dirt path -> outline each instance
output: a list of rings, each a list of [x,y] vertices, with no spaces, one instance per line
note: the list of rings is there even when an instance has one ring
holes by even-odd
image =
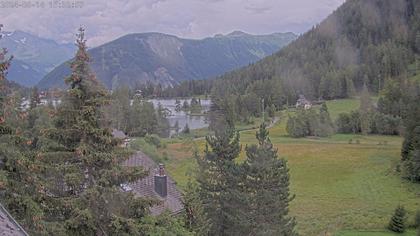
[[[280,117],[277,117],[277,115],[267,127],[267,129],[271,129],[273,127],[280,121]],[[254,130],[256,131],[260,128],[248,128],[250,129],[245,129],[238,132],[240,133],[249,131],[253,131]],[[197,137],[199,138],[194,138],[193,141],[196,141],[203,140],[206,138],[204,137]]]

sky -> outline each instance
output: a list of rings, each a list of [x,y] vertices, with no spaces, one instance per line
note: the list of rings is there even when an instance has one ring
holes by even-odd
[[[158,32],[170,34],[185,38],[193,38],[197,39],[213,36],[217,34],[225,34],[238,30],[253,34],[268,34],[276,32],[293,32],[299,34],[303,33],[326,17],[346,0],[0,0],[0,24],[4,25],[4,31],[22,30],[46,38],[50,38],[60,42],[72,42],[77,29],[82,25],[86,28],[89,46],[95,46],[105,43],[129,33]],[[18,1],[18,5],[9,3]]]

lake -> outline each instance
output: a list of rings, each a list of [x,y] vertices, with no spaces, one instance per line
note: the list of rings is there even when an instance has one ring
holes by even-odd
[[[175,99],[152,99],[148,101],[154,104],[155,109],[159,103],[165,108],[169,110],[171,114],[168,118],[169,122],[172,128],[178,121],[181,132],[187,123],[190,129],[198,129],[208,127],[208,124],[204,115],[196,115],[190,116],[187,112],[181,111],[177,112],[175,108],[176,108]],[[211,104],[211,100],[205,99],[201,100],[202,111],[205,112],[209,110]],[[181,106],[186,100],[190,104],[192,99],[178,99],[181,101]],[[177,132],[175,130],[171,130],[171,136]]]

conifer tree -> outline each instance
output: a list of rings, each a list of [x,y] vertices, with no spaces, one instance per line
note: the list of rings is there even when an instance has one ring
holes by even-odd
[[[237,200],[239,196],[238,191],[238,167],[235,161],[241,151],[241,147],[239,143],[239,134],[235,131],[232,124],[224,132],[218,131],[215,136],[210,136],[206,137],[207,144],[206,145],[204,157],[197,157],[198,166],[197,181],[199,186],[200,198],[203,204],[205,213],[210,225],[209,230],[209,235],[234,235],[238,230],[238,224],[237,211],[240,206],[240,201]]]
[[[359,107],[361,124],[362,133],[366,135],[370,133],[370,119],[371,113],[373,106],[369,91],[366,84],[364,84],[363,90],[360,99],[360,109]]]
[[[122,162],[128,158],[128,153],[118,147],[118,141],[112,137],[111,129],[107,127],[108,123],[104,121],[102,107],[108,95],[102,88],[91,71],[89,65],[90,60],[87,51],[84,28],[80,28],[76,43],[78,50],[74,60],[71,64],[72,73],[65,81],[70,86],[64,97],[62,104],[58,107],[53,127],[45,132],[45,137],[40,144],[36,158],[39,169],[40,190],[43,194],[44,218],[46,227],[49,234],[60,235],[64,234],[73,235],[137,235],[141,233],[140,221],[147,213],[150,202],[140,198],[134,198],[134,194],[121,191],[120,184],[136,181],[145,174],[141,169],[123,166]]]
[[[185,211],[184,216],[185,224],[186,228],[198,235],[208,235],[208,222],[205,215],[203,205],[200,198],[198,185],[190,179],[187,184],[186,190],[183,196],[183,203]],[[194,154],[197,156],[197,153]]]
[[[391,219],[388,227],[389,229],[390,230],[397,233],[402,233],[405,231],[406,225],[406,211],[403,206],[398,206],[395,210],[394,214]]]
[[[246,213],[247,218],[244,227],[246,230],[246,235],[271,235],[288,236],[297,235],[295,231],[295,220],[288,215],[288,211],[289,202],[294,198],[290,196],[289,189],[290,178],[286,160],[278,157],[278,152],[273,146],[270,140],[268,131],[263,123],[256,135],[259,144],[246,147],[246,154],[247,158],[242,167],[244,176],[244,195],[246,196],[245,205],[243,209]]]
[[[416,95],[411,98],[407,108],[408,108],[404,119],[405,132],[403,145],[402,148],[402,159],[403,165],[407,175],[406,177],[411,180],[415,182],[420,182],[420,118],[420,107],[418,106],[418,102],[420,98],[420,95]]]
[[[37,87],[34,87],[32,90],[31,94],[30,103],[30,109],[33,109],[37,107],[41,102],[40,95],[39,97],[39,92]]]
[[[26,228],[33,228],[42,229],[41,219],[43,214],[39,205],[35,200],[38,196],[37,190],[34,183],[34,177],[32,176],[33,168],[32,162],[28,157],[30,152],[29,148],[31,144],[30,140],[23,136],[22,130],[16,126],[17,122],[22,123],[25,117],[22,113],[12,113],[11,111],[17,110],[21,103],[14,103],[10,98],[10,90],[7,85],[6,74],[13,57],[8,57],[6,48],[0,51],[0,191],[2,191],[2,202],[14,217]],[[2,26],[0,24],[0,32]]]
[[[6,77],[7,72],[13,57],[7,57],[7,53],[8,53],[7,49],[4,48],[0,50],[0,135],[8,134],[11,133],[11,129],[6,124],[7,119],[6,115],[4,111],[5,104],[8,91]],[[0,24],[0,33],[3,26],[3,25]],[[2,35],[1,34],[0,37],[0,41],[2,37]]]
[[[318,134],[319,132],[319,136],[328,136],[333,134],[334,130],[333,123],[330,117],[330,115],[326,103],[323,103],[320,109],[319,119],[320,119]]]

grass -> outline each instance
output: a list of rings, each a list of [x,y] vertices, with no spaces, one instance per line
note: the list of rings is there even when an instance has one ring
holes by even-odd
[[[298,229],[301,235],[336,235],[340,236],[361,235],[394,235],[383,232],[377,232],[385,229],[391,215],[398,204],[402,204],[406,207],[411,222],[417,209],[420,209],[420,186],[404,181],[396,170],[400,157],[402,138],[395,136],[376,136],[346,135],[338,134],[328,138],[313,138],[295,139],[288,137],[285,128],[287,120],[287,115],[283,114],[279,123],[270,129],[270,137],[275,147],[279,149],[280,156],[287,159],[291,176],[291,191],[296,197],[290,206],[291,214],[298,219]],[[166,148],[158,151],[169,153],[169,159],[165,162],[169,173],[177,182],[181,188],[185,187],[189,175],[195,168],[195,162],[192,157],[193,151],[197,148],[201,154],[204,148],[205,140],[182,139],[169,141]],[[347,100],[331,101],[327,104],[333,118],[342,112],[346,112],[358,108],[358,100]],[[255,130],[241,132],[241,142],[243,146],[255,143]],[[243,151],[240,157],[241,161],[246,157]],[[363,232],[367,230],[376,232]]]
[[[354,231],[343,231],[335,235],[338,236],[416,236],[416,232],[412,230],[410,231],[408,231],[402,234],[392,233],[394,232],[380,231],[358,231],[360,232]]]

